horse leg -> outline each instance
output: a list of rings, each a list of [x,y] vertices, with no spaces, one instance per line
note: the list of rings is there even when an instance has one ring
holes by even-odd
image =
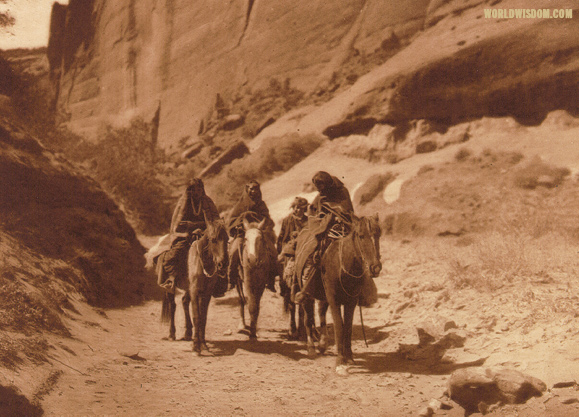
[[[238,297],[239,295],[240,321],[238,327],[238,333],[244,333],[248,328],[245,321],[245,301],[243,296],[242,293],[240,284],[237,285]]]
[[[310,314],[306,314],[305,307],[311,301],[313,304],[313,300],[307,300],[303,304],[298,305],[298,329],[297,327],[298,340],[302,340],[307,341],[307,321],[313,319],[313,308]]]
[[[302,303],[300,311],[303,311],[304,321],[300,320],[300,324],[303,324],[305,326],[306,336],[307,353],[310,358],[314,358],[316,355],[316,353],[314,341],[315,337],[314,333],[315,331],[314,308],[314,300],[309,297]]]
[[[353,318],[356,306],[356,302],[355,302],[344,305],[344,326],[343,330],[344,358],[349,366],[354,364],[352,348],[352,334]]]
[[[176,340],[175,316],[176,307],[175,298],[175,293],[165,292],[165,299],[168,304],[169,308],[169,320],[170,320],[168,340]]]
[[[257,323],[260,311],[260,301],[262,293],[258,292],[258,293],[252,295],[248,294],[248,310],[250,317],[249,333],[250,340],[257,340]]]
[[[334,329],[335,341],[337,349],[336,368],[346,364],[344,356],[344,341],[343,324],[341,310],[341,306],[337,304],[335,300],[328,300],[330,309],[332,316],[334,324]]]
[[[329,339],[328,334],[326,318],[326,315],[329,305],[327,302],[318,300],[317,304],[318,306],[318,316],[320,324],[320,338],[318,348],[321,354],[324,354],[327,349],[329,343],[328,342]]]
[[[201,307],[201,314],[199,336],[202,349],[209,351],[209,349],[206,343],[205,335],[209,304],[211,299],[211,293],[207,293],[200,297]]]
[[[194,355],[199,356],[201,351],[200,342],[199,332],[200,328],[200,296],[199,283],[200,277],[194,275],[189,277],[190,284],[189,289],[189,296],[191,301],[193,321],[194,327],[194,334],[192,338],[192,348]]]
[[[182,303],[184,312],[185,322],[185,334],[182,340],[188,341],[192,341],[192,324],[190,312],[189,307],[191,303],[191,297],[189,292],[185,292],[182,298]]]
[[[295,318],[296,310],[296,304],[288,300],[287,304],[289,309],[290,319],[290,323],[288,335],[290,340],[297,340],[298,336],[298,328],[296,324],[296,316]]]

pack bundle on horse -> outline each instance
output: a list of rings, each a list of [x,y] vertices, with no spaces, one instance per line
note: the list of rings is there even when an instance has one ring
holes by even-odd
[[[185,317],[186,332],[183,340],[193,340],[193,352],[199,354],[202,348],[207,349],[205,338],[205,331],[209,304],[216,283],[220,275],[225,274],[228,257],[227,247],[228,236],[223,220],[218,220],[213,222],[207,222],[206,231],[193,233],[192,242],[188,252],[187,263],[187,274],[179,277],[175,283],[175,287],[185,291],[182,301]],[[175,340],[175,315],[176,305],[174,292],[166,292],[162,308],[162,321],[170,321],[170,339]],[[157,270],[160,281],[163,273],[162,259],[158,259]],[[193,323],[189,309],[190,303],[192,307]],[[193,324],[195,329],[195,333],[193,338]]]
[[[353,363],[353,355],[351,345],[353,317],[355,309],[363,293],[366,280],[378,276],[381,270],[380,251],[379,242],[381,233],[377,217],[352,218],[351,228],[348,234],[344,236],[334,236],[322,257],[320,262],[321,278],[325,297],[333,318],[335,339],[337,348],[336,370],[341,371],[341,366]],[[326,305],[320,311],[320,320],[322,337],[327,334],[325,322],[325,311]],[[313,342],[310,338],[311,329],[308,329],[308,352],[313,348]],[[343,306],[343,316],[341,306]]]
[[[237,284],[237,289],[240,301],[240,323],[239,328],[240,332],[249,331],[250,339],[257,339],[257,323],[260,310],[260,301],[270,274],[275,267],[274,264],[277,260],[275,256],[268,248],[275,240],[275,235],[272,229],[267,226],[265,217],[259,221],[257,215],[251,211],[242,214],[244,234],[242,247],[240,247],[240,280]],[[250,325],[246,326],[245,315],[245,305],[247,305],[250,317]]]

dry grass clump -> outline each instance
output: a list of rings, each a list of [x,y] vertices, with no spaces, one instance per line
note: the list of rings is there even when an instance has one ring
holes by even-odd
[[[570,174],[570,169],[557,167],[544,163],[539,157],[535,157],[531,162],[517,172],[514,178],[514,182],[517,187],[528,189],[534,189],[540,185],[550,188],[559,186],[566,177]]]
[[[207,181],[207,187],[211,189],[210,194],[214,199],[219,209],[225,209],[240,196],[246,183],[254,179],[261,182],[268,180],[278,173],[284,172],[309,155],[322,144],[325,138],[315,135],[301,135],[294,133],[285,136],[269,139],[255,152],[241,159],[235,160],[217,176]]]
[[[456,152],[454,157],[456,161],[461,162],[459,161],[463,161],[467,159],[471,156],[472,152],[468,148],[462,147]]]
[[[576,246],[570,239],[555,233],[546,234],[536,238],[527,233],[523,234],[505,234],[494,231],[477,238],[473,244],[463,247],[456,247],[447,259],[448,271],[448,279],[454,288],[473,288],[483,291],[494,291],[509,283],[519,280],[527,280],[538,279],[544,276],[547,271],[568,272],[573,271],[579,266],[576,257]]]

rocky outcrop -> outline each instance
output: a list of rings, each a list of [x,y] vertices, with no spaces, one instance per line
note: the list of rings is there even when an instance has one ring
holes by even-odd
[[[450,377],[448,383],[448,391],[451,398],[463,407],[468,415],[474,412],[479,412],[486,414],[490,406],[498,404],[520,404],[535,396],[541,396],[547,388],[543,381],[515,370],[505,369],[489,369],[471,368],[457,370]]]
[[[268,85],[273,78],[279,81],[290,80],[294,88],[307,93],[324,85],[352,59],[364,61],[363,57],[379,54],[392,55],[426,25],[427,13],[437,9],[430,0],[411,0],[403,3],[378,0],[351,0],[330,2],[319,0],[269,3],[256,0],[225,2],[174,0],[90,0],[70,0],[63,29],[62,9],[55,6],[49,53],[54,72],[62,71],[60,82],[59,108],[64,121],[76,132],[94,136],[102,123],[125,122],[136,114],[148,120],[152,118],[158,102],[162,103],[159,134],[161,145],[170,146],[186,136],[195,137],[201,123],[213,109],[217,93],[228,103],[237,97]]]

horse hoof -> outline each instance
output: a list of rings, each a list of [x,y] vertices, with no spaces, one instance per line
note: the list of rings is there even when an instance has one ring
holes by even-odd
[[[351,358],[348,358],[346,362],[347,365],[355,365],[355,361]]]
[[[206,343],[202,343],[201,348],[201,350],[204,350],[209,352],[210,350],[207,344]]]
[[[341,376],[348,376],[349,374],[348,366],[346,365],[337,365],[335,369],[336,373]]]
[[[183,341],[192,341],[192,336],[185,336],[180,339],[178,340]]]
[[[173,335],[171,335],[167,337],[162,337],[162,340],[175,341],[176,339],[177,338]]]
[[[326,350],[327,350],[327,346],[323,345],[319,345],[318,348],[318,350],[321,355],[325,354]]]
[[[317,356],[315,348],[312,346],[308,346],[307,351],[308,357],[311,358],[315,358]]]
[[[202,356],[201,355],[201,352],[199,351],[195,351],[194,349],[193,354],[193,356],[198,357]]]

